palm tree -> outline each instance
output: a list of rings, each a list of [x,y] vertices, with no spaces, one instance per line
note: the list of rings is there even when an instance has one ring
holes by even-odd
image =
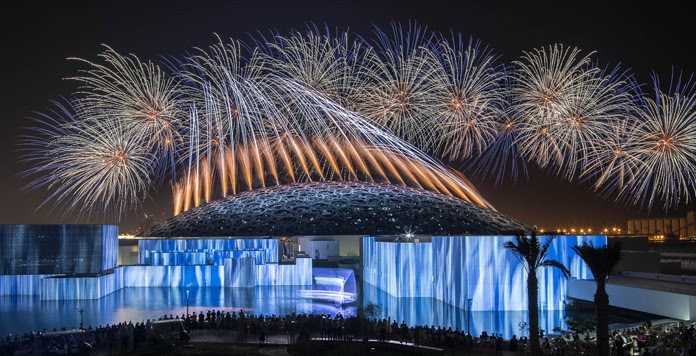
[[[547,254],[554,237],[553,236],[543,243],[537,237],[536,231],[532,231],[530,236],[528,237],[523,233],[518,234],[513,241],[509,241],[504,244],[504,247],[509,250],[520,259],[528,273],[527,278],[528,300],[529,336],[529,349],[532,355],[537,355],[541,354],[540,350],[539,329],[538,292],[538,281],[537,272],[539,269],[548,267],[557,269],[561,271],[566,278],[570,275],[569,271],[561,262],[547,258]]]
[[[618,263],[621,257],[621,247],[620,243],[616,242],[600,247],[596,247],[587,243],[573,247],[574,251],[579,255],[588,266],[592,272],[596,283],[596,290],[594,298],[596,317],[597,347],[600,356],[609,356],[609,350],[608,312],[609,300],[606,290],[606,282],[608,277],[612,272]]]

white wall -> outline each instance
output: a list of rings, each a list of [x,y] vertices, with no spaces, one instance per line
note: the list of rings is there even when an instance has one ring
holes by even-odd
[[[339,242],[336,240],[320,238],[299,238],[300,249],[307,254],[313,259],[317,259],[317,253],[320,260],[334,260],[338,258],[339,254]]]
[[[648,289],[631,287],[612,284],[608,284],[607,289],[610,305],[617,307],[649,313],[682,320],[690,320],[696,318],[696,297],[688,295]],[[572,279],[568,281],[567,288],[568,297],[581,300],[589,301],[593,301],[596,286],[594,280],[584,280]]]

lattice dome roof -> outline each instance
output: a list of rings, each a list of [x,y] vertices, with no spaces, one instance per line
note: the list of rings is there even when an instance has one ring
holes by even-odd
[[[234,236],[290,236],[313,235],[399,235],[409,232],[414,234],[441,235],[469,234],[484,235],[511,233],[524,228],[521,224],[491,209],[483,208],[457,198],[421,189],[385,184],[357,182],[317,182],[276,186],[243,193],[217,200],[177,215],[154,227],[148,235],[155,237],[211,237]]]

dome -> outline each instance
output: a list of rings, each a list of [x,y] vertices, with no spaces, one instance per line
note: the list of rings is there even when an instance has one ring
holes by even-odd
[[[210,202],[177,215],[154,227],[148,235],[154,237],[211,237],[353,235],[401,235],[405,233],[432,235],[495,235],[515,232],[524,229],[522,225],[492,209],[484,208],[454,197],[421,189],[387,184],[358,182],[312,182],[277,186],[245,192]]]

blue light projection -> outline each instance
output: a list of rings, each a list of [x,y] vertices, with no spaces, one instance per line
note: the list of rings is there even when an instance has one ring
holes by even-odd
[[[313,285],[311,289],[303,289],[299,291],[300,297],[308,299],[318,300],[331,302],[340,305],[349,304],[357,300],[357,292],[355,274],[352,269],[344,268],[327,268],[317,267],[313,269]]]
[[[0,275],[35,275],[89,273],[98,273],[115,267],[117,262],[118,237],[118,229],[116,225],[78,224],[48,225],[14,224],[0,224]]]
[[[432,298],[459,308],[467,308],[467,299],[471,299],[471,311],[510,311],[527,309],[526,286],[526,270],[514,255],[503,247],[505,242],[512,240],[513,236],[451,236],[447,237],[432,237],[431,242],[398,242],[370,237],[363,238],[362,245],[364,282],[376,287],[395,297],[420,298]],[[571,248],[586,241],[595,245],[606,245],[606,236],[558,236],[552,243],[548,256],[561,262],[569,268],[572,278],[592,279],[591,272]],[[539,300],[541,310],[563,310],[566,295],[566,281],[558,270],[544,269],[539,272]],[[550,237],[542,236],[540,240],[545,241]]]
[[[37,295],[44,300],[97,299],[124,288],[135,287],[183,287],[188,288],[211,287],[306,286],[312,286],[312,262],[310,258],[298,258],[292,263],[278,263],[278,241],[273,239],[215,239],[159,240],[150,239],[139,241],[141,265],[119,266],[101,274],[83,275],[0,275],[0,295]]]
[[[42,280],[51,275],[40,275],[0,275],[0,296],[11,295],[40,295]]]
[[[398,298],[365,283],[362,290],[362,307],[372,304],[377,305],[375,318],[394,320],[399,324],[403,322],[412,326],[431,326],[456,329],[456,330],[469,331],[474,335],[480,335],[484,330],[489,334],[500,335],[507,339],[515,335],[520,336],[528,334],[528,316],[526,310],[510,311],[469,311],[443,302],[434,298]],[[540,328],[547,333],[556,333],[560,330],[567,330],[567,325],[564,318],[565,312],[561,310],[541,310],[540,315]]]
[[[204,264],[223,265],[225,259],[233,258],[251,257],[255,258],[257,264],[274,263],[278,262],[278,239],[215,239],[189,238],[187,239],[144,239],[138,241],[139,255],[139,263],[147,265],[200,265]]]

